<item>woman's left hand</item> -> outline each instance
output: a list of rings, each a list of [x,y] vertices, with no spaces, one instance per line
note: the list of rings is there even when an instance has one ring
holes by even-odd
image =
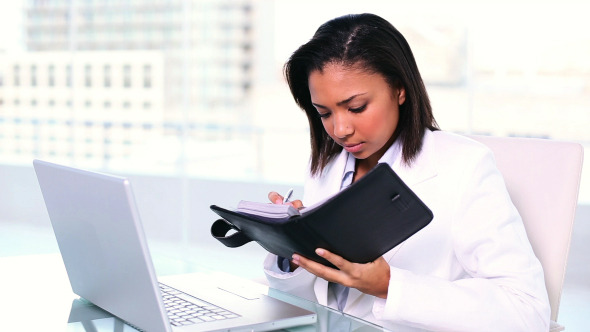
[[[338,283],[348,287],[355,288],[364,293],[378,297],[383,298],[387,297],[390,276],[390,267],[382,256],[374,261],[366,264],[352,263],[335,254],[321,248],[316,250],[317,254],[327,260],[339,269],[334,269],[301,256],[297,254],[293,255],[292,262],[298,265],[313,274],[330,282]]]

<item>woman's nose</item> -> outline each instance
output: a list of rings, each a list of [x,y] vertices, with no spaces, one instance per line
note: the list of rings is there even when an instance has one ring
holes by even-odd
[[[351,135],[354,131],[352,124],[346,115],[338,115],[333,117],[334,124],[333,125],[334,135],[339,138],[344,138],[347,136]]]

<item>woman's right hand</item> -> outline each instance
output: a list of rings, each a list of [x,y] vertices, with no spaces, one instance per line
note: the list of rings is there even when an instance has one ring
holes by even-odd
[[[303,204],[301,200],[297,200],[289,201],[286,203],[284,203],[284,197],[279,194],[273,191],[268,194],[268,196],[269,200],[274,204],[286,204],[291,205],[296,208],[299,209],[303,208]]]

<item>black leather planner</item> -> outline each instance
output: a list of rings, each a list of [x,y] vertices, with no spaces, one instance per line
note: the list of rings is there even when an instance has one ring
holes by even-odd
[[[254,240],[268,251],[280,256],[289,258],[295,253],[329,266],[334,266],[314,252],[316,248],[324,248],[352,262],[361,263],[372,262],[429,224],[433,217],[432,212],[397,175],[387,164],[379,164],[359,180],[319,205],[305,210],[299,215],[277,218],[264,217],[253,214],[237,212],[214,205],[209,207],[222,218],[214,222],[211,227],[211,232],[214,237],[228,247],[238,247]]]

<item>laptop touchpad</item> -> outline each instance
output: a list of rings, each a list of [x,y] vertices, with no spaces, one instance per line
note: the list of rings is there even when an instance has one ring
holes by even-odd
[[[243,298],[247,300],[252,300],[259,299],[261,296],[260,292],[257,291],[251,288],[244,285],[230,285],[232,284],[228,285],[218,286],[218,288],[222,290],[238,296]]]

